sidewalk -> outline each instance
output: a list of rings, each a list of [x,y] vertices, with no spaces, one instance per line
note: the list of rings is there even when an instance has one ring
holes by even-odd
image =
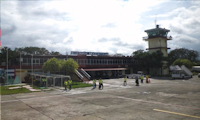
[[[28,90],[35,92],[36,91],[40,91],[42,90],[34,89],[29,85],[24,85],[26,86],[22,86],[23,88],[30,89]],[[22,88],[19,86],[15,87],[9,87],[9,89],[15,89]]]

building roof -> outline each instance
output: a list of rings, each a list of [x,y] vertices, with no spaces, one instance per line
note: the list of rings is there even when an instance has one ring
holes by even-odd
[[[83,69],[86,71],[105,71],[112,70],[110,71],[115,70],[126,70],[128,68],[97,68],[95,69]]]
[[[200,66],[194,66],[193,65],[192,70],[200,70]]]
[[[147,30],[144,31],[148,34],[148,38],[162,37],[169,39],[168,38],[167,36],[168,32],[170,32],[170,30],[163,28],[159,28],[159,25],[157,25],[156,28]]]
[[[193,66],[193,68],[200,69],[200,66]]]
[[[170,30],[163,28],[159,28],[159,25],[156,25],[156,28],[151,29],[147,30],[145,30],[145,32],[156,31],[154,30],[158,31],[161,31],[170,32]]]
[[[157,30],[157,31],[161,31],[170,32],[170,30],[163,28],[155,28],[151,29],[145,30],[145,32],[149,32]]]

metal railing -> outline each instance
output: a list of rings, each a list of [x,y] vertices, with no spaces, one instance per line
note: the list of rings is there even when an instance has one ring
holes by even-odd
[[[143,37],[143,40],[145,40],[153,38],[160,37],[167,38],[168,40],[172,40],[172,37],[170,36],[162,36],[158,35],[156,36],[150,36],[152,37],[147,36]]]
[[[76,75],[83,80],[84,78],[83,74],[82,76],[81,73],[80,74],[78,70],[75,70]]]
[[[91,77],[85,70],[81,68],[81,72],[90,80]]]

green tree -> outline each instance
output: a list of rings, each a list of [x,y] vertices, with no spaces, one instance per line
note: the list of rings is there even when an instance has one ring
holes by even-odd
[[[53,51],[49,54],[52,55],[62,55],[60,53],[56,51],[56,52]]]
[[[15,51],[23,54],[27,54],[40,55],[50,55],[50,53],[46,48],[32,47],[26,47],[22,48],[15,48]]]
[[[25,47],[23,48],[15,48],[15,51],[19,53],[26,54],[41,55],[62,55],[60,53],[56,51],[57,52],[51,51],[53,52],[49,52],[46,48],[32,47]]]
[[[70,75],[74,73],[77,68],[79,67],[77,62],[75,61],[71,58],[70,58],[65,61],[60,61],[61,66],[62,64],[61,71],[67,72],[65,73],[69,75]]]
[[[174,61],[173,64],[174,65],[180,65],[178,66],[184,65],[188,68],[191,69],[193,65],[193,64],[190,60],[186,59],[178,59]]]
[[[154,68],[161,68],[163,63],[162,60],[163,62],[163,53],[161,51],[157,51],[151,54],[150,55],[151,59],[150,57],[150,66]]]
[[[161,68],[163,63],[162,64],[163,58],[163,53],[161,51],[157,51],[151,54],[148,53],[150,52],[144,52],[143,50],[139,50],[132,53],[132,55],[134,55],[135,62],[134,67],[135,65],[138,69],[138,70],[142,68],[147,70],[148,72],[149,70],[149,68]]]
[[[173,62],[177,59],[187,59],[191,61],[192,62],[197,62],[198,61],[199,53],[197,51],[185,49],[186,48],[181,48],[173,50],[169,53],[168,58],[169,65],[173,64]]]
[[[144,53],[144,50],[136,50],[138,51],[134,51],[131,55],[132,56],[136,56],[141,54]]]
[[[19,54],[11,49],[7,47],[5,47],[1,49],[0,58],[0,64],[3,62],[7,62],[7,50],[8,52],[8,57],[9,65],[14,65],[18,64],[18,62],[16,58],[18,58],[16,57],[20,55]]]
[[[51,72],[55,72],[60,71],[61,67],[60,61],[56,58],[54,58],[56,57],[52,58],[46,61],[42,67],[42,70],[46,72],[50,71]]]
[[[6,62],[6,59],[7,59],[7,49],[8,49],[8,54],[10,50],[10,48],[7,47],[5,47],[1,49],[1,53],[0,53],[0,63],[2,63],[2,62]],[[10,57],[9,55],[8,57]],[[8,59],[10,59],[8,58]]]
[[[78,67],[79,67],[76,61],[75,61],[71,58],[70,58],[66,60],[59,60],[55,58],[52,58],[50,59],[44,63],[43,67],[42,68],[43,71],[48,72],[48,71],[52,72],[56,72],[61,71],[59,72],[64,72],[69,75],[73,74]]]
[[[7,47],[3,47],[1,50],[0,55],[0,65],[2,62],[6,62],[7,58],[7,49],[8,51],[8,57],[9,65],[18,65],[19,63],[19,57],[21,52],[22,56],[25,55],[31,54],[36,55],[61,55],[60,53],[56,51],[57,52],[52,51],[51,54],[46,48],[32,47],[16,48],[13,50],[12,49]]]

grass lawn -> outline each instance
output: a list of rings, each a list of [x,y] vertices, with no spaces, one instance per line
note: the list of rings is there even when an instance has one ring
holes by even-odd
[[[31,85],[32,88],[35,89],[40,89],[40,87],[34,86]]]
[[[13,87],[17,87],[20,85],[16,86],[0,86],[0,95],[7,95],[21,93],[30,93],[31,91],[25,88],[11,89],[7,89]],[[93,86],[93,85],[85,83],[75,82],[73,82],[72,86],[72,90],[74,88],[78,88],[89,87]],[[39,87],[33,86],[33,89],[41,89]]]
[[[8,86],[0,86],[0,94],[3,95],[15,94],[20,93],[27,93],[31,92],[31,91],[25,88],[11,89],[7,89],[10,87]],[[12,87],[13,87],[13,86],[12,85]]]
[[[89,87],[93,86],[94,85],[83,83],[77,82],[73,82],[72,87],[72,88],[76,88]]]

